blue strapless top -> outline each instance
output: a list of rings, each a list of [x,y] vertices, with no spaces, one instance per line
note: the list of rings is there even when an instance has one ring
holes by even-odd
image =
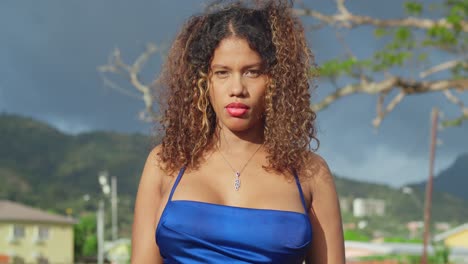
[[[297,175],[294,174],[305,213],[268,209],[258,209],[230,206],[196,201],[180,200],[172,200],[172,196],[184,172],[182,167],[173,186],[166,205],[160,218],[156,231],[156,241],[165,264],[166,263],[276,263],[286,264],[302,263],[312,239],[312,229],[307,212],[305,200]]]

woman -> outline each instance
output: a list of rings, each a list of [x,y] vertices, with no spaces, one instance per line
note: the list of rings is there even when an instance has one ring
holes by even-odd
[[[302,26],[285,1],[269,1],[261,5],[257,2],[255,9],[239,2],[191,18],[182,29],[172,46],[160,80],[161,84],[168,89],[167,103],[162,122],[164,133],[162,143],[149,154],[140,182],[136,201],[132,242],[132,263],[303,263],[344,263],[344,251],[341,219],[334,181],[324,160],[310,150],[311,139],[316,141],[314,124],[315,114],[310,108],[309,77],[311,54],[307,46]]]

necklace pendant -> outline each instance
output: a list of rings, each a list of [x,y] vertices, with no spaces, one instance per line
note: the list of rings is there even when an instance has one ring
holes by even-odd
[[[240,172],[236,172],[235,186],[235,190],[238,191],[240,187],[241,184],[240,179]]]

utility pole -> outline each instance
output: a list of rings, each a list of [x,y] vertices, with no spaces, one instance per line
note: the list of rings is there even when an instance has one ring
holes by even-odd
[[[97,233],[98,251],[97,264],[103,264],[104,258],[104,202],[105,201],[101,200],[99,202],[97,216]]]
[[[116,176],[112,176],[111,181],[111,199],[112,219],[112,237],[113,241],[117,240],[118,238],[118,220],[117,216],[118,214],[117,209],[118,211],[117,202],[118,204],[117,187],[117,180]]]
[[[107,171],[101,171],[98,176],[98,180],[102,190],[104,196],[100,198],[98,206],[97,219],[97,229],[98,251],[98,264],[103,264],[105,251],[104,253],[105,231],[105,225],[104,216],[105,218],[104,199],[109,196],[110,191],[110,187],[108,184],[108,175]]]
[[[421,260],[421,264],[427,264],[427,248],[429,239],[430,231],[429,229],[430,225],[431,208],[432,202],[433,179],[433,175],[435,155],[435,149],[437,137],[438,115],[438,109],[433,107],[432,114],[432,126],[431,131],[432,129],[431,137],[430,152],[429,177],[426,186],[426,192],[424,218],[424,237],[423,254]]]
[[[109,176],[107,171],[100,171],[98,178],[103,193],[106,198],[110,198],[111,210],[112,231],[111,229],[112,240],[114,241],[118,239],[118,208],[117,203],[118,205],[117,184],[117,177],[115,176],[110,177],[110,187],[108,182]]]

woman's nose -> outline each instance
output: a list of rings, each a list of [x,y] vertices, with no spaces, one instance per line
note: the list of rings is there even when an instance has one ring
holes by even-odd
[[[237,75],[237,74],[233,76],[231,84],[230,95],[233,96],[245,96],[246,90],[245,84],[242,78],[242,75]]]

